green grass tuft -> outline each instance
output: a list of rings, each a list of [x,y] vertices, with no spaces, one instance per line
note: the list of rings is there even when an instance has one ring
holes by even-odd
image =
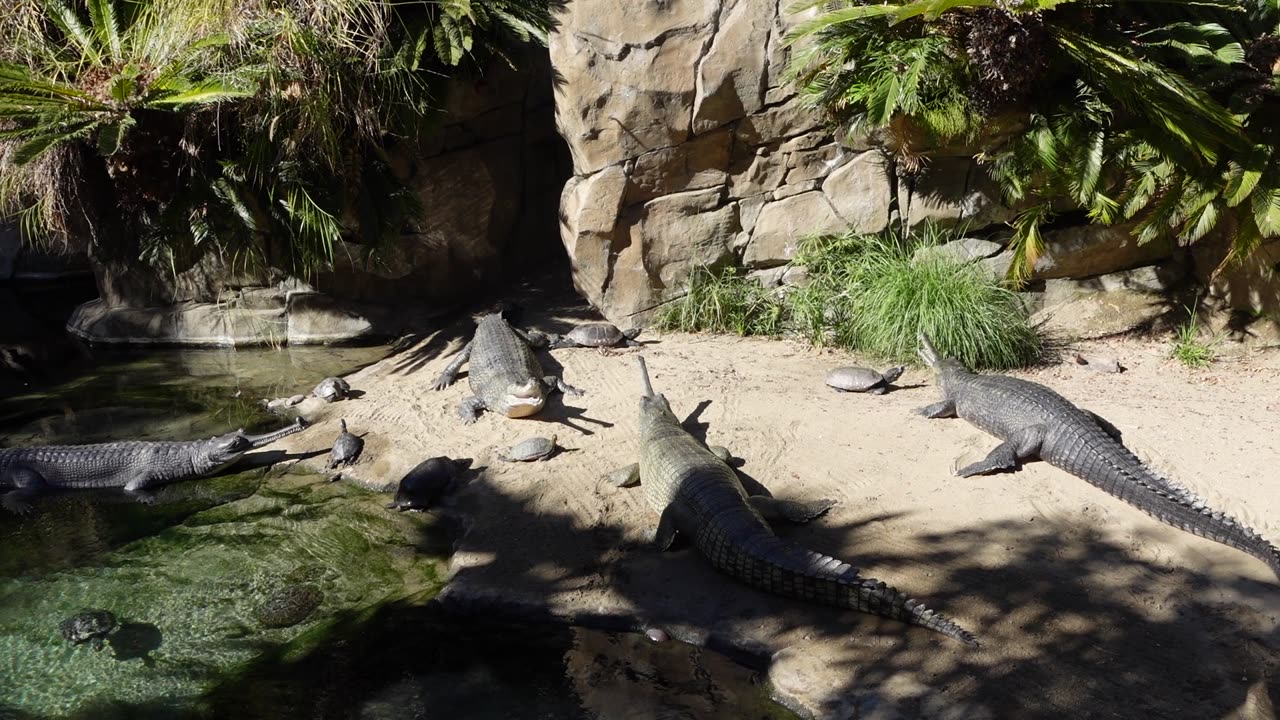
[[[754,335],[778,335],[782,329],[784,306],[775,294],[731,268],[718,272],[702,266],[692,271],[688,283],[688,292],[684,297],[666,306],[658,315],[657,324],[660,329],[693,332],[733,333],[741,336]]]
[[[1025,310],[1017,295],[977,264],[962,262],[944,253],[916,253],[920,249],[942,244],[942,235],[932,228],[904,240],[890,234],[812,238],[804,244],[799,260],[821,279],[810,286],[802,299],[801,325],[813,341],[820,311],[829,337],[838,345],[897,362],[915,362],[920,330],[928,332],[941,352],[957,357],[973,368],[1004,369],[1025,365],[1039,356],[1040,340],[1027,323]]]
[[[688,296],[668,306],[659,317],[659,326],[666,330],[731,332],[741,335],[776,335],[787,329],[816,345],[833,345],[857,350],[893,362],[916,362],[917,332],[928,331],[940,350],[980,369],[1003,369],[1025,365],[1039,356],[1040,340],[1027,323],[1025,310],[1017,295],[978,265],[961,262],[941,253],[926,253],[916,260],[916,249],[941,244],[941,233],[930,229],[905,240],[891,234],[820,236],[805,240],[793,264],[807,268],[810,282],[781,296],[732,271],[716,273],[702,268],[691,274]]]
[[[1197,319],[1197,311],[1192,308],[1187,308],[1189,315],[1188,320],[1177,328],[1171,352],[1171,356],[1187,367],[1199,369],[1207,367],[1216,359],[1216,353],[1214,347],[1216,341],[1205,342],[1200,339],[1200,331]]]

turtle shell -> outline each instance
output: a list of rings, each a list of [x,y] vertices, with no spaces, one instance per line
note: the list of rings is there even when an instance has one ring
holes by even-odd
[[[363,444],[362,440],[353,434],[344,432],[338,436],[333,445],[331,451],[331,461],[335,463],[341,462],[354,461],[358,456],[362,450]]]
[[[101,649],[103,639],[118,626],[115,616],[109,611],[94,609],[86,609],[62,621],[59,625],[60,634],[68,641],[77,645],[86,642],[91,642],[95,649]]]
[[[515,445],[504,455],[504,459],[518,462],[539,460],[547,458],[556,450],[556,436],[550,438],[538,437],[525,440]]]
[[[854,392],[863,392],[883,384],[885,380],[884,376],[878,371],[861,367],[841,367],[833,370],[826,377],[826,384],[837,389]]]
[[[590,347],[610,347],[618,344],[626,339],[625,334],[617,327],[610,323],[598,322],[600,323],[590,323],[578,326],[569,332],[566,337],[579,345]]]
[[[329,377],[321,381],[313,390],[313,395],[328,400],[334,400],[344,398],[348,395],[351,389],[350,386],[344,379],[336,377]]]

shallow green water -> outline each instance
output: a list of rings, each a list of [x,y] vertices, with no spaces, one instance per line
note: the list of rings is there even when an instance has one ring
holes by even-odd
[[[22,518],[0,513],[0,718],[431,718],[760,718],[793,717],[766,700],[751,671],[713,654],[676,643],[653,644],[640,637],[577,629],[485,624],[444,615],[429,601],[439,587],[451,539],[447,525],[430,515],[387,512],[385,496],[290,469],[289,462],[162,488],[155,506],[137,505],[117,491],[64,493],[38,499],[36,516]],[[168,351],[106,356],[76,376],[0,400],[0,446],[205,437],[239,427],[260,431],[285,422],[261,410],[257,399],[306,392],[320,379],[381,358],[381,348],[270,351]],[[111,610],[122,624],[101,651],[68,643],[59,635],[58,622],[85,607]],[[304,622],[285,628],[265,628],[258,612],[274,592],[299,585],[318,590],[323,600]]]

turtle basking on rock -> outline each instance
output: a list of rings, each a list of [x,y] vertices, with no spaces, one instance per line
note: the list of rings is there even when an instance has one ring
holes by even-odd
[[[335,469],[341,466],[348,466],[355,463],[359,457],[364,445],[364,440],[348,431],[345,419],[340,419],[340,431],[332,447],[329,460],[325,469]]]
[[[311,394],[328,402],[334,402],[348,398],[351,394],[351,387],[344,379],[337,377],[329,377],[322,380],[313,390]]]
[[[550,347],[554,349],[561,348],[588,347],[603,349],[622,346],[629,347],[638,347],[642,345],[634,340],[641,332],[641,328],[635,328],[624,331],[610,323],[602,322],[579,325],[565,335],[554,337]]]
[[[832,370],[827,376],[825,381],[828,386],[843,392],[862,392],[879,395],[885,394],[891,389],[892,385],[904,372],[905,366],[897,366],[887,369],[882,373],[868,368],[856,367],[842,367]]]
[[[62,621],[59,625],[60,634],[68,641],[77,646],[88,641],[95,650],[101,650],[104,644],[104,640],[118,625],[116,618],[110,611],[95,609],[86,609]]]
[[[544,461],[550,458],[557,450],[556,435],[552,435],[550,438],[538,437],[527,439],[517,444],[506,451],[498,451],[497,458],[509,462],[521,462]]]

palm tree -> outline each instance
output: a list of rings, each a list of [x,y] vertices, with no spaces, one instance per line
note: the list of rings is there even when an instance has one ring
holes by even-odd
[[[541,41],[552,19],[548,0],[283,0],[16,0],[0,11],[0,215],[18,215],[26,237],[87,244],[99,262],[173,270],[212,250],[247,264],[263,263],[306,274],[330,262],[338,240],[349,236],[373,247],[394,238],[419,209],[416,197],[393,171],[390,156],[398,146],[411,150],[432,128],[449,74],[477,69],[514,42]]]

